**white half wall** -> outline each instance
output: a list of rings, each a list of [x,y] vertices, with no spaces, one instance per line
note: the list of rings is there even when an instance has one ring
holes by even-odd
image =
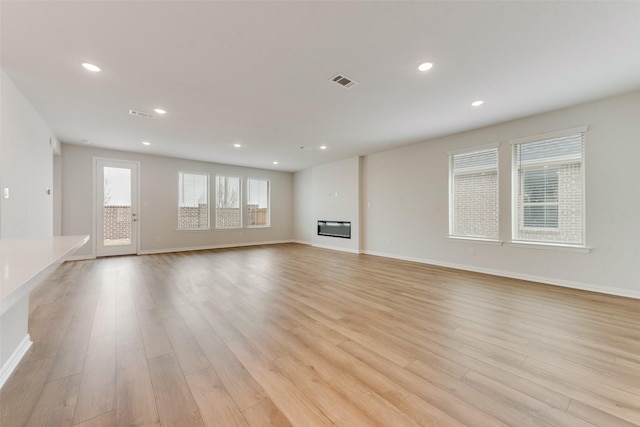
[[[93,157],[136,161],[140,162],[139,179],[140,205],[139,209],[140,253],[155,253],[193,249],[238,246],[261,243],[291,241],[293,234],[293,177],[291,173],[187,160],[104,149],[94,147],[63,144],[62,155],[62,235],[91,235],[91,241],[76,252],[76,258],[95,256],[95,230],[93,214]],[[178,218],[178,171],[209,173],[213,184],[216,174],[242,176],[245,183],[246,177],[270,179],[270,190],[271,226],[266,228],[248,228],[225,230],[205,230],[191,231],[177,230]]]
[[[53,235],[53,195],[46,189],[53,190],[53,152],[50,143],[56,142],[50,130],[38,113],[11,80],[4,70],[0,70],[0,238],[37,237],[47,237]],[[0,316],[0,388],[9,377],[32,343],[28,334],[27,322],[29,313],[27,296],[19,301]],[[4,197],[4,188],[9,190],[9,198]]]
[[[29,298],[28,295],[16,302],[11,308],[1,315],[0,328],[0,389],[6,381],[11,375],[30,346],[32,342],[28,333]]]

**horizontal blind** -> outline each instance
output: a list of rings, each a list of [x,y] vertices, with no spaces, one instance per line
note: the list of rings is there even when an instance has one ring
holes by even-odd
[[[183,172],[179,172],[179,184],[178,229],[190,229],[209,228],[209,205],[208,201],[209,197],[208,183],[209,177],[207,174],[198,174]]]
[[[469,237],[473,238],[498,239],[499,232],[498,221],[498,148],[451,155],[450,162],[450,235],[458,237]]]
[[[193,207],[198,206],[199,203],[206,202],[208,197],[207,185],[208,175],[186,173],[180,172],[179,180],[180,182],[180,200],[181,206],[189,206]]]
[[[583,133],[576,134],[513,145],[513,169],[515,176],[514,212],[515,216],[513,235],[514,240],[541,242],[563,244],[584,244],[584,202]]]

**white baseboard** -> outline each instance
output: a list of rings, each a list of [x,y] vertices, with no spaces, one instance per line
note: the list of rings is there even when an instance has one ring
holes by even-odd
[[[78,255],[76,256],[72,256],[66,259],[66,261],[74,261],[91,260],[96,259],[96,256],[92,255]]]
[[[312,245],[311,242],[299,240],[292,240],[291,243],[295,243],[300,244],[311,246]]]
[[[346,252],[358,254],[362,252],[359,250],[353,249],[334,246],[311,243],[311,246],[320,248],[333,250]]]
[[[388,253],[369,251],[363,251],[365,254],[397,259],[438,266],[499,276],[535,282],[557,286],[594,292],[611,295],[640,299],[640,291],[635,291],[626,289],[610,287],[605,287],[597,285],[559,279],[500,270],[447,262],[411,257]]]
[[[31,346],[32,342],[29,334],[27,334],[5,363],[0,369],[0,389],[2,388]]]
[[[211,245],[188,247],[177,248],[155,249],[145,250],[139,251],[138,255],[144,255],[157,254],[178,252],[193,251],[216,249],[232,248],[237,247],[257,246],[262,245],[281,244],[294,242],[291,240],[279,240],[277,241],[268,241],[258,242],[242,243],[238,243],[215,245]]]

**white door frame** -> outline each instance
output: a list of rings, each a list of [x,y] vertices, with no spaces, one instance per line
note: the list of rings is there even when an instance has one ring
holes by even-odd
[[[140,229],[139,225],[140,189],[140,162],[127,160],[98,157],[93,157],[93,214],[94,252],[98,257],[103,256],[139,254]],[[103,194],[102,183],[98,178],[102,176],[100,168],[107,166],[126,168],[130,168],[132,172],[131,176],[132,182],[132,198],[131,202],[132,206],[132,226],[131,233],[132,241],[131,245],[127,245],[107,247],[103,246],[103,236],[99,234],[102,229],[99,219],[102,217],[100,213],[103,207],[104,200],[98,200],[100,195]]]

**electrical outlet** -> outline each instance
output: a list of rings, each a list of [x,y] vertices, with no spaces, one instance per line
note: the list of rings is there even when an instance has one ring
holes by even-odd
[[[9,198],[9,188],[4,188],[4,198],[7,199]]]

